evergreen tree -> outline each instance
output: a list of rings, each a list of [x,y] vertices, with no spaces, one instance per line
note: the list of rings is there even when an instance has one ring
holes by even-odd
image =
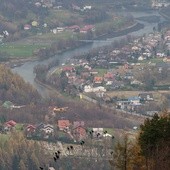
[[[170,166],[170,116],[166,111],[166,116],[158,116],[156,113],[152,119],[147,119],[143,125],[141,125],[141,130],[139,138],[139,144],[141,148],[141,152],[144,157],[145,155],[147,167],[153,170],[161,169],[168,170]]]

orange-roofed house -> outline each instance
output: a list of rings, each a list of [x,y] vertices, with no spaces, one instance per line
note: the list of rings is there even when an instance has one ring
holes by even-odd
[[[96,84],[101,84],[103,81],[103,77],[96,77],[98,76],[94,77],[93,83],[94,82]]]
[[[67,130],[68,129],[70,125],[70,121],[68,120],[58,120],[58,124],[59,130]]]

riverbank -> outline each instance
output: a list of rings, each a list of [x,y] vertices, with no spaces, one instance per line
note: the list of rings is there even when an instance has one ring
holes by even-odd
[[[104,40],[108,38],[113,38],[125,35],[129,33],[137,31],[144,28],[144,25],[140,23],[136,22],[136,23],[124,29],[117,31],[113,31],[112,33],[108,34],[106,34],[99,36],[93,40]],[[34,56],[27,58],[13,59],[9,61],[5,62],[5,66],[6,65],[12,68],[17,67],[18,67],[29,61],[36,61],[40,60],[38,56],[37,57]],[[72,50],[76,50],[75,49],[85,45],[93,43],[94,42],[82,42],[84,43],[80,45],[75,47],[76,48],[66,48],[68,49],[58,51],[55,55],[61,54],[65,52],[68,52]],[[44,59],[44,60],[49,58],[53,57],[52,55],[51,57],[45,58]]]
[[[109,38],[113,38],[125,35],[129,33],[137,31],[144,28],[144,24],[143,24],[136,22],[136,23],[124,29],[117,31],[113,31],[113,32],[109,34],[105,34],[100,36],[94,39],[97,40],[104,40]]]

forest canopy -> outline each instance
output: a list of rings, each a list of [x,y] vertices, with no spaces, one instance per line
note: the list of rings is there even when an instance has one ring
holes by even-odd
[[[8,100],[17,104],[30,104],[31,102],[35,103],[39,98],[40,100],[40,96],[36,90],[29,84],[24,82],[24,80],[18,75],[11,72],[10,69],[9,69],[2,65],[0,65],[0,101],[4,102]]]

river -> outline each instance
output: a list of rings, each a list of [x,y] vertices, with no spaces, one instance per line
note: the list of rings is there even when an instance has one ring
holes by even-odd
[[[48,89],[38,84],[34,81],[35,76],[33,72],[33,68],[38,64],[46,64],[58,58],[62,64],[65,60],[75,55],[81,54],[89,51],[93,48],[95,48],[111,44],[113,41],[122,39],[122,38],[126,36],[127,35],[122,35],[124,36],[113,37],[115,38],[109,38],[103,41],[96,41],[92,43],[86,45],[73,50],[68,51],[61,54],[58,54],[53,57],[52,58],[41,61],[30,61],[25,63],[21,66],[13,68],[13,72],[17,73],[27,82],[28,82],[34,86],[43,97],[48,97],[49,91]],[[164,21],[164,20],[157,11],[135,12],[130,12],[122,11],[118,13],[120,13],[123,15],[132,15],[134,18],[145,17],[157,16],[160,17],[160,22]],[[141,29],[130,33],[128,35],[140,36],[144,34],[147,34],[153,31],[153,27],[157,27],[157,23],[150,23],[146,22],[139,20],[141,21],[136,20],[140,23],[144,24],[144,28]]]

